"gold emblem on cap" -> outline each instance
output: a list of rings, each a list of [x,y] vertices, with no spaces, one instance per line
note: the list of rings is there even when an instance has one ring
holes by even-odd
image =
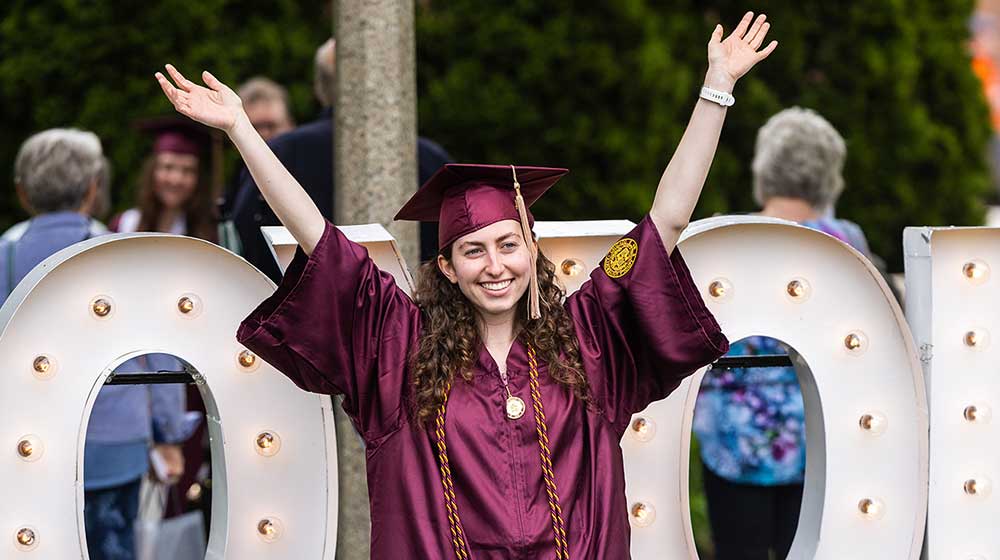
[[[636,241],[630,238],[622,238],[611,247],[604,260],[603,269],[610,278],[619,278],[627,274],[632,268],[637,257],[638,245]]]

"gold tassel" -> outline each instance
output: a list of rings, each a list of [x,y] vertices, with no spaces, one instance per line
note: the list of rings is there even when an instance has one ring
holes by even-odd
[[[528,311],[530,320],[538,320],[541,316],[540,312],[539,289],[537,271],[537,249],[532,236],[530,224],[528,220],[526,205],[522,196],[519,183],[517,179],[515,166],[511,165],[515,192],[515,203],[520,219],[522,235],[529,248],[530,258],[530,266]]]

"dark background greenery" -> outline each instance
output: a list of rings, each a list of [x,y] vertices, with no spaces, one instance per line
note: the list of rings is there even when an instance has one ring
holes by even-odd
[[[538,206],[541,218],[640,218],[648,207],[659,176],[684,128],[705,70],[705,43],[715,21],[732,29],[746,3],[716,0],[582,2],[567,0],[423,0],[417,3],[419,115],[421,133],[440,142],[457,160],[562,165],[574,172]],[[983,155],[989,132],[986,110],[965,49],[973,0],[861,0],[845,3],[804,0],[765,0],[752,6],[769,13],[780,49],[739,84],[719,150],[695,217],[756,210],[750,195],[749,161],[757,127],[782,107],[797,104],[817,109],[839,128],[848,141],[847,187],[837,213],[863,225],[875,250],[901,269],[901,229],[907,225],[980,224],[989,187]],[[257,73],[270,76],[290,87],[294,114],[302,122],[318,111],[310,89],[312,50],[330,33],[330,9],[325,2],[282,0],[263,2],[156,0],[139,5],[119,0],[15,0],[0,6],[0,174],[9,178],[17,147],[31,132],[54,126],[79,126],[99,133],[115,165],[114,203],[119,209],[131,205],[137,168],[150,143],[131,125],[135,119],[170,112],[150,75],[167,60],[192,73],[207,67],[233,85]],[[0,198],[0,227],[23,217],[10,188]]]
[[[5,1],[0,10],[0,116],[4,132],[0,137],[0,173],[7,187],[0,198],[0,226],[4,227],[24,217],[10,186],[14,159],[20,143],[33,132],[55,126],[76,126],[98,133],[114,166],[113,201],[119,210],[133,205],[136,178],[142,160],[148,153],[151,140],[136,130],[135,120],[174,113],[152,76],[170,61],[194,79],[205,68],[234,86],[255,74],[267,75],[288,86],[294,113],[301,120],[310,120],[319,109],[313,98],[311,82],[313,52],[331,34],[331,13],[318,2],[302,0],[239,2],[228,0],[157,0],[140,3],[118,0]],[[232,169],[236,154],[230,154],[228,165]]]
[[[417,20],[421,132],[440,141],[462,160],[548,164],[570,167],[572,174],[540,204],[540,215],[552,218],[639,218],[647,210],[660,175],[683,131],[706,68],[706,43],[713,26],[720,21],[730,31],[748,5],[744,2],[705,0],[588,2],[515,0],[501,3],[478,0],[450,0],[423,7]],[[753,211],[749,166],[756,130],[771,115],[790,104],[814,108],[828,118],[847,139],[846,189],[837,214],[862,224],[875,250],[901,271],[901,230],[906,225],[980,224],[989,180],[983,157],[990,132],[980,85],[972,74],[966,47],[971,0],[858,0],[846,3],[805,0],[768,0],[751,3],[753,8],[768,13],[773,24],[771,34],[780,44],[775,54],[739,82],[716,159],[695,216]]]

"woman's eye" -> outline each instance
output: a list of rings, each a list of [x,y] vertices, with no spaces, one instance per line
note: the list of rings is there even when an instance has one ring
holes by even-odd
[[[473,249],[471,249],[465,252],[465,256],[470,257],[468,256],[473,256],[481,252],[481,249],[477,248]]]
[[[505,249],[514,249],[518,246],[516,242],[504,242],[501,247]]]

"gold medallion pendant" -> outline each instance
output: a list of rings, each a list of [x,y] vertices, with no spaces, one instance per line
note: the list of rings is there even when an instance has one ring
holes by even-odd
[[[506,414],[509,419],[515,420],[521,418],[524,414],[526,407],[524,402],[521,398],[514,396],[509,396],[506,401],[505,407],[506,409]]]

